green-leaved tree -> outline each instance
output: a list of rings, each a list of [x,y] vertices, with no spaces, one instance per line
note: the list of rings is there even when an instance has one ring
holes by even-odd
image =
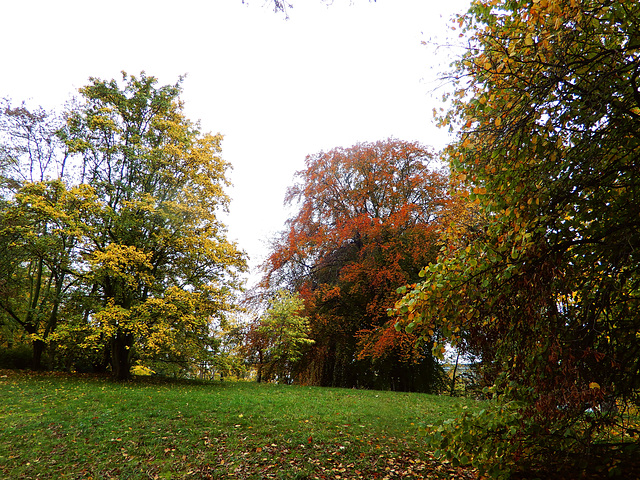
[[[257,369],[257,382],[275,380],[281,383],[290,383],[293,379],[296,365],[307,347],[315,342],[309,338],[310,327],[307,317],[300,315],[304,308],[304,302],[297,293],[291,293],[285,290],[279,290],[269,301],[269,306],[255,324],[251,325],[247,337],[246,349]]]

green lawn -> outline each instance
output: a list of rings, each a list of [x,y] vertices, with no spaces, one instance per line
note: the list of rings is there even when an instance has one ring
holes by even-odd
[[[164,382],[146,378],[120,385],[103,378],[46,374],[20,374],[0,371],[0,478],[31,479],[109,479],[288,478],[292,479],[317,478],[475,478],[472,473],[458,470],[434,460],[421,443],[420,424],[437,424],[455,415],[459,408],[477,408],[473,400],[417,394],[240,383]]]

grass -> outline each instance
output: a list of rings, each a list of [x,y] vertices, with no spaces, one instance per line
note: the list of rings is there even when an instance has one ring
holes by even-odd
[[[374,479],[411,478],[475,478],[473,474],[439,463],[423,448],[419,429],[420,424],[437,424],[455,415],[459,408],[477,408],[473,400],[421,394],[240,383],[161,382],[148,379],[119,384],[104,378],[46,374],[38,375],[0,372],[0,477],[14,479],[190,479],[215,478],[260,479],[264,478],[293,479],[359,478]]]

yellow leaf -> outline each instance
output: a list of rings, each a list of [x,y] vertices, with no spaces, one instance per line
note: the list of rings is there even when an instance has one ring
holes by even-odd
[[[591,382],[589,385],[589,388],[592,389],[600,389],[600,385],[599,384],[595,382]]]
[[[500,126],[502,122],[500,117],[497,117],[495,120],[495,126],[498,127]]]

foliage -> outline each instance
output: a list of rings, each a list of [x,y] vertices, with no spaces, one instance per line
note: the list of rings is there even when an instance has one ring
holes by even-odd
[[[439,425],[429,425],[426,430],[428,447],[432,449],[436,457],[447,459],[454,466],[473,467],[482,478],[508,479],[514,477],[514,471],[522,470],[522,464],[538,464],[536,471],[522,472],[515,478],[596,478],[614,478],[622,480],[635,477],[639,468],[637,446],[629,441],[628,432],[637,430],[639,418],[635,413],[625,420],[628,428],[614,433],[610,438],[616,442],[613,446],[593,445],[588,455],[574,450],[573,445],[580,434],[580,425],[567,426],[563,421],[549,426],[539,422],[539,418],[525,414],[522,403],[515,401],[499,401],[488,404],[486,408],[471,411],[463,407],[455,416]],[[543,435],[547,438],[555,437],[554,442],[540,442],[536,435]],[[538,465],[540,457],[555,460],[545,465]]]
[[[230,377],[238,379],[245,379],[249,377],[250,371],[244,348],[246,341],[246,325],[243,318],[230,318],[216,336],[217,341],[214,350],[215,353],[212,364],[211,379],[217,371],[222,381],[226,377]]]
[[[178,373],[173,373],[168,370],[169,364],[159,359],[152,361],[146,358],[143,363],[159,375],[206,380],[218,379],[222,381],[227,380],[244,380],[250,376],[250,367],[247,361],[244,346],[246,342],[246,322],[243,309],[237,309],[216,327],[205,355],[200,355],[195,362],[190,363],[185,371]]]
[[[4,198],[26,183],[33,183],[48,180],[64,178],[68,173],[67,164],[69,154],[56,133],[62,126],[62,121],[59,116],[42,108],[30,109],[24,103],[17,107],[13,106],[9,100],[4,99],[0,101],[0,193]]]
[[[24,327],[41,351],[47,343],[51,354],[60,354],[100,363],[108,351],[114,376],[127,379],[134,358],[176,363],[186,372],[190,364],[211,356],[214,321],[223,325],[227,313],[233,309],[233,292],[239,288],[238,273],[245,268],[244,255],[226,237],[226,229],[216,215],[228,207],[229,200],[225,193],[227,164],[220,156],[221,135],[203,134],[183,115],[180,84],[158,87],[156,79],[143,73],[138,77],[123,74],[121,83],[92,78],[89,85],[80,89],[83,100],[70,103],[64,122],[56,132],[60,154],[49,154],[55,161],[32,155],[21,132],[26,129],[5,128],[3,142],[3,165],[15,174],[4,183],[15,189],[2,205],[3,224],[0,241],[12,247],[0,260],[9,268],[3,269],[0,289],[8,290],[0,306],[11,319]],[[37,121],[47,117],[39,111],[31,113],[24,108],[4,111],[7,125],[16,118]],[[41,172],[37,180],[24,174],[25,168]],[[57,175],[55,181],[43,178],[50,174]]]
[[[0,346],[0,369],[24,369],[30,367],[32,363],[33,352],[26,344],[22,343],[10,347]]]
[[[289,189],[286,202],[300,205],[297,214],[288,221],[288,228],[272,244],[272,252],[265,265],[266,273],[263,285],[273,290],[283,286],[299,292],[305,302],[305,314],[309,319],[314,345],[305,357],[306,366],[300,380],[313,384],[351,387],[390,388],[405,390],[431,388],[439,375],[428,346],[415,348],[415,336],[395,331],[385,312],[397,299],[396,288],[417,278],[419,268],[434,258],[437,250],[435,228],[439,213],[447,202],[445,176],[428,168],[433,153],[419,144],[390,139],[385,141],[359,144],[349,148],[338,148],[308,156],[305,170],[298,172],[299,182]],[[425,379],[426,384],[415,384],[414,379]]]
[[[249,357],[257,367],[257,382],[275,380],[279,383],[292,383],[296,366],[307,347],[315,342],[308,337],[309,331],[308,319],[300,314],[305,306],[302,298],[296,293],[280,290],[269,301],[269,305],[264,314],[260,316],[257,322],[251,325],[247,337],[247,343],[246,347]]]
[[[77,241],[83,231],[82,218],[83,212],[93,204],[94,198],[91,191],[83,186],[68,190],[60,180],[26,183],[16,191],[12,199],[4,203],[0,235],[7,249],[1,253],[2,271],[0,275],[0,307],[8,318],[23,329],[31,338],[34,344],[33,367],[37,369],[41,368],[41,358],[45,343],[58,325],[60,308],[69,290],[74,284],[74,274],[78,261]]]
[[[59,117],[42,109],[29,110],[25,104],[15,108],[9,100],[1,100],[0,108],[0,320],[16,325],[33,338],[33,368],[40,369],[44,344],[43,339],[55,329],[61,297],[69,283],[67,273],[72,257],[74,226],[65,227],[65,222],[77,206],[63,184],[56,180],[65,176],[69,154],[56,134],[62,123]]]
[[[435,262],[422,270],[423,281],[405,290],[406,295],[396,307],[401,319],[398,326],[410,327],[429,340],[433,331],[442,332],[453,343],[459,342],[493,367],[497,394],[521,416],[518,434],[504,443],[502,454],[513,469],[565,461],[569,451],[586,455],[600,435],[619,420],[615,413],[640,402],[640,336],[638,229],[640,209],[637,169],[640,148],[639,33],[640,3],[587,0],[477,1],[458,22],[471,41],[466,53],[454,63],[452,78],[458,88],[441,123],[461,128],[458,139],[448,150],[454,181],[460,183],[459,191],[480,208],[485,223],[472,236],[450,231],[448,245]],[[470,449],[482,437],[473,435],[458,439]],[[537,447],[531,457],[520,453],[531,446]],[[484,446],[476,454],[499,453]],[[508,414],[501,418],[509,429]]]

